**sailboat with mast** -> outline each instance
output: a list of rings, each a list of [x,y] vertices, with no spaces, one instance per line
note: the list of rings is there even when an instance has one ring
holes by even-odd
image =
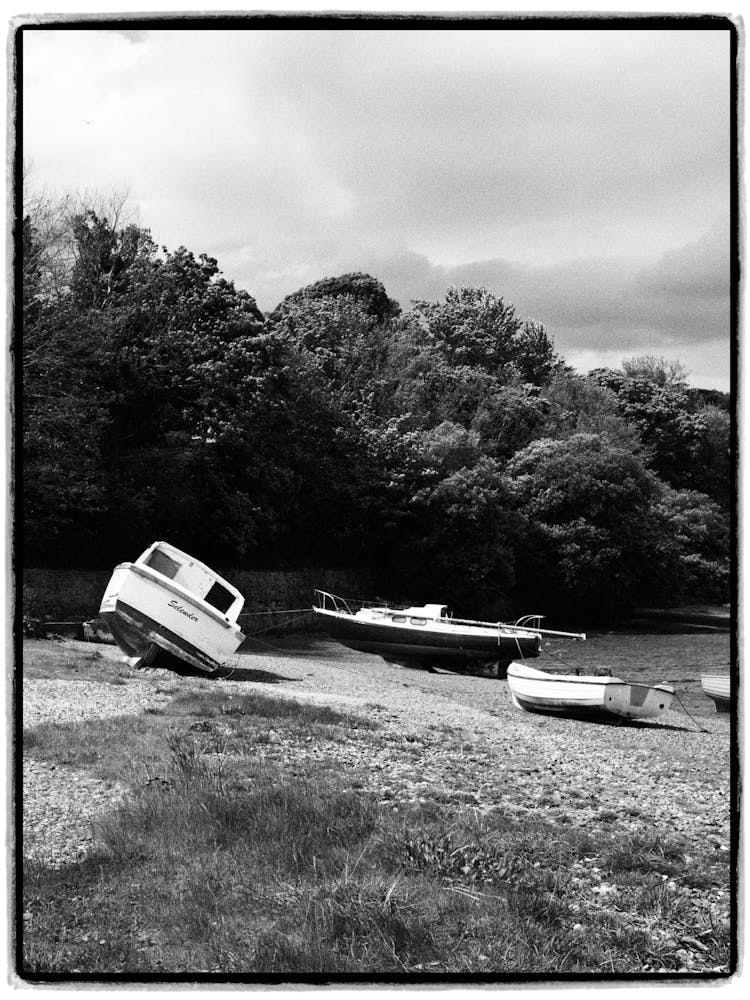
[[[446,669],[460,672],[496,664],[498,676],[503,678],[510,662],[539,656],[543,637],[548,636],[585,640],[585,633],[561,632],[540,628],[541,615],[528,615],[511,624],[450,617],[446,605],[401,606],[348,600],[322,590],[316,590],[313,610],[324,632],[349,648],[378,655],[387,661],[405,666]]]

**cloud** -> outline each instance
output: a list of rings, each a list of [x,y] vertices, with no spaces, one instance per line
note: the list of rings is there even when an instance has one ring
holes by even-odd
[[[727,74],[711,72],[712,57],[722,41],[675,32],[650,36],[643,49],[607,32],[470,32],[383,32],[317,36],[312,40],[275,40],[275,56],[263,65],[284,121],[316,139],[305,152],[349,190],[359,224],[387,235],[397,235],[432,259],[473,259],[471,248],[479,233],[486,250],[510,250],[523,260],[585,252],[582,238],[598,231],[610,247],[623,219],[634,241],[647,235],[664,248],[665,230],[684,223],[685,204],[693,203],[693,219],[704,203],[696,194],[727,175],[728,117],[719,99]],[[533,225],[553,230],[557,224],[558,236],[550,245],[523,232]],[[659,72],[650,64],[658,56]]]
[[[633,293],[658,310],[665,324],[681,323],[685,310],[695,310],[708,316],[712,313],[726,322],[730,276],[730,230],[728,218],[722,218],[699,240],[665,253],[654,267],[640,271],[633,283]]]
[[[365,269],[383,281],[389,294],[407,309],[412,299],[440,300],[449,285],[482,285],[513,303],[520,316],[532,316],[552,329],[563,329],[572,346],[588,345],[608,326],[619,332],[631,328],[634,345],[645,336],[660,335],[687,343],[703,336],[706,322],[712,320],[718,336],[729,336],[729,241],[725,222],[719,222],[701,239],[658,256],[646,268],[641,259],[618,257],[589,257],[540,267],[500,257],[453,266],[431,263],[426,256],[403,247],[394,251],[382,247],[352,246],[346,248],[329,246],[321,261],[324,271],[338,273]],[[276,292],[256,287],[260,299],[269,300]]]
[[[547,326],[562,351],[635,351],[652,344],[677,349],[728,336],[728,266],[721,228],[708,229],[728,205],[730,160],[729,31],[615,30],[487,30],[232,30],[139,29],[130,33],[124,20],[110,31],[36,31],[24,35],[24,151],[41,183],[62,190],[127,190],[140,219],[159,243],[214,255],[225,274],[269,309],[294,289],[325,276],[361,269],[376,275],[407,308],[412,298],[439,299],[450,283],[483,284]]]
[[[269,309],[290,290],[289,283],[297,278],[296,288],[326,276],[362,270],[382,281],[388,293],[407,310],[414,299],[441,300],[450,285],[484,286],[514,305],[518,316],[543,322],[558,351],[569,363],[585,368],[619,364],[623,358],[636,354],[654,354],[686,362],[699,384],[719,386],[728,380],[730,323],[728,269],[728,239],[725,221],[721,220],[699,240],[663,254],[645,268],[641,261],[630,258],[586,258],[540,268],[499,258],[451,267],[431,263],[425,256],[403,248],[395,252],[369,247],[330,248],[323,260],[311,261],[293,277],[282,269],[264,276],[266,284],[252,287],[262,308]]]

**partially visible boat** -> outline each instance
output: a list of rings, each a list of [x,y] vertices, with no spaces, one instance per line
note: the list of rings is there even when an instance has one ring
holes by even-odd
[[[714,701],[716,711],[720,713],[729,713],[731,706],[731,679],[729,675],[701,675],[701,683],[704,694]]]
[[[245,637],[236,622],[245,600],[239,591],[209,567],[164,541],[157,541],[150,546],[133,562],[120,563],[115,569],[102,599],[100,613],[129,662],[132,666],[187,666],[212,674],[235,653]]]
[[[664,684],[652,686],[629,683],[619,678],[603,675],[550,674],[523,663],[514,662],[508,666],[507,676],[512,702],[516,707],[532,712],[587,717],[601,717],[614,716],[631,719],[649,719],[657,717],[670,708],[674,695],[674,688]]]
[[[528,616],[514,624],[496,623],[449,617],[446,605],[434,604],[408,607],[349,601],[322,590],[316,590],[313,609],[324,631],[343,645],[359,651],[376,654],[389,662],[405,666],[428,668],[439,667],[456,671],[464,671],[483,666],[497,665],[498,675],[504,677],[506,668],[512,660],[538,657],[543,634],[585,639],[585,634],[556,632],[535,627],[532,623],[539,620],[539,616]]]

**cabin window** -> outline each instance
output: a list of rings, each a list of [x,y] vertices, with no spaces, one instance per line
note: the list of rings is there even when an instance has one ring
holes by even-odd
[[[416,625],[426,625],[426,619],[413,617],[410,620],[411,624]]]
[[[215,582],[205,596],[205,601],[221,612],[226,613],[235,600],[235,595],[219,583]]]
[[[398,623],[405,623],[406,621],[406,617],[402,615],[392,615],[392,621]]]
[[[174,579],[182,566],[159,549],[155,549],[151,554],[146,561],[146,565],[169,579]]]

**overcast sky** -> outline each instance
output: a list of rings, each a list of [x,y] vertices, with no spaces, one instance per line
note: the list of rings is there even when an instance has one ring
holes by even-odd
[[[408,308],[413,298],[441,299],[450,284],[484,285],[547,328],[563,358],[582,371],[644,353],[682,361],[697,386],[728,389],[730,356],[730,32],[667,29],[511,30],[365,30],[357,26],[342,30],[26,30],[23,45],[23,150],[35,186],[53,192],[127,190],[135,217],[160,244],[215,256],[224,274],[270,311],[284,295],[326,276],[364,270],[382,281],[389,295]]]

